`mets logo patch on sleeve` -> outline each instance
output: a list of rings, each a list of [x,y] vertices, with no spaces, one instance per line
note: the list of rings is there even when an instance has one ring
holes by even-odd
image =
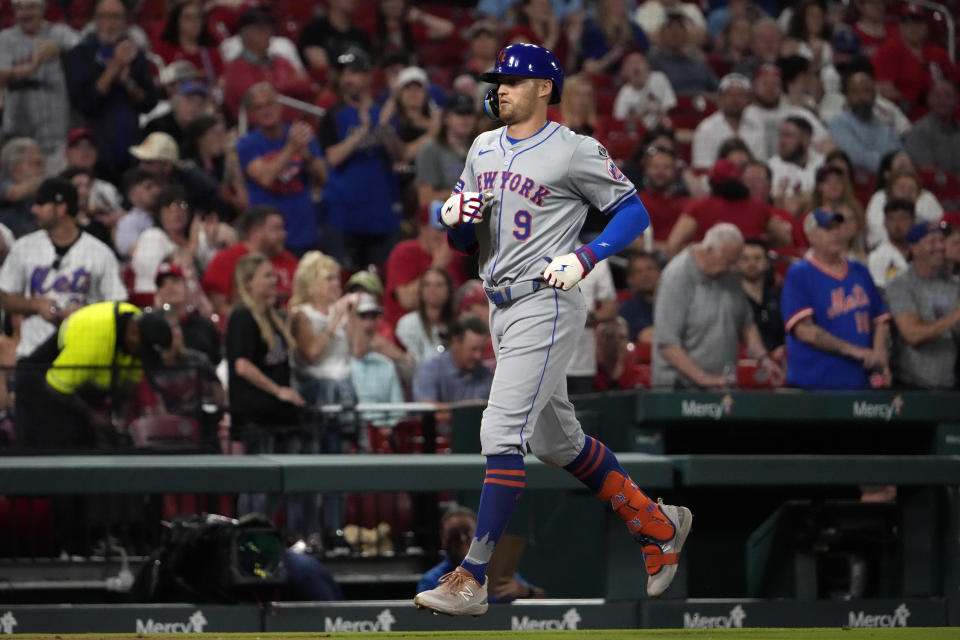
[[[606,164],[607,171],[610,176],[614,179],[623,182],[627,182],[627,178],[619,169],[616,165],[613,160],[608,158]]]

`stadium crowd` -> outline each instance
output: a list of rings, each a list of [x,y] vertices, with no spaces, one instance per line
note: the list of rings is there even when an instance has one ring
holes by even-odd
[[[591,312],[568,376],[571,393],[641,388],[798,387],[812,389],[881,387],[955,388],[960,317],[960,135],[957,86],[960,73],[946,52],[942,16],[903,1],[820,2],[632,0],[481,0],[476,6],[357,0],[4,0],[0,14],[0,86],[3,112],[0,160],[0,288],[4,315],[0,391],[7,440],[68,447],[89,444],[91,426],[102,427],[105,395],[115,422],[162,415],[196,416],[206,404],[229,409],[231,438],[248,452],[376,450],[376,428],[398,421],[391,412],[345,418],[319,442],[285,428],[305,418],[322,421],[321,406],[413,400],[443,404],[486,397],[496,364],[489,335],[487,302],[475,259],[452,251],[435,212],[458,179],[474,135],[497,125],[480,114],[487,86],[478,80],[505,43],[530,42],[551,48],[565,64],[564,98],[550,117],[603,143],[631,179],[650,214],[651,227],[622,257],[601,264],[580,284]],[[40,420],[22,424],[13,405],[50,400],[16,392],[29,367],[65,364],[64,330],[76,310],[103,301],[128,303],[165,316],[171,330],[137,338],[146,375],[135,386],[94,375],[52,389],[90,419],[52,443]],[[115,306],[111,336],[94,345],[114,355],[124,350],[125,315],[141,313]],[[597,211],[583,232],[586,242],[605,224]]]

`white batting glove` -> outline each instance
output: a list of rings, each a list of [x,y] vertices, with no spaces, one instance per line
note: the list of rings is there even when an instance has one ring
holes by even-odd
[[[446,201],[440,211],[441,223],[450,228],[454,228],[464,223],[479,224],[482,220],[488,204],[492,202],[493,196],[492,192],[486,192],[482,194],[477,192],[463,192],[452,194]]]
[[[549,286],[566,291],[571,289],[579,283],[593,268],[597,261],[593,251],[587,246],[583,246],[572,253],[566,254],[553,259],[542,272],[543,277]]]

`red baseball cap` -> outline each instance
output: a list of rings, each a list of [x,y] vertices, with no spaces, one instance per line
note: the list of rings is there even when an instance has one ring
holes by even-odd
[[[176,264],[165,262],[160,265],[155,276],[155,283],[158,288],[162,286],[164,280],[168,277],[176,277],[182,279],[185,277],[181,268]]]
[[[76,127],[69,132],[67,138],[67,146],[71,147],[79,141],[85,139],[91,141],[96,147],[96,137],[94,132],[90,128],[84,127]]]
[[[741,179],[741,170],[738,165],[727,159],[719,159],[709,171],[709,180],[716,182],[722,182],[728,180],[737,180]]]

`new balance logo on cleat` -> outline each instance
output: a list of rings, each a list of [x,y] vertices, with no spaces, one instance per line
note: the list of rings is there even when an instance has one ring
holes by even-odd
[[[458,592],[458,594],[463,600],[468,601],[473,597],[474,593],[468,588],[464,588],[464,589]]]

